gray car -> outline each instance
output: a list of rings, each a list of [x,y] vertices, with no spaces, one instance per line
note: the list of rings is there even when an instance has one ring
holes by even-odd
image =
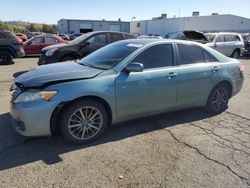
[[[218,33],[206,33],[205,35],[209,42],[205,44],[210,47],[211,47],[216,50],[227,56],[234,57],[232,58],[237,58],[243,54],[244,50],[244,42],[242,37],[240,34],[231,32],[222,32]]]
[[[24,136],[40,136],[51,135],[55,129],[59,129],[66,140],[76,143],[85,143],[93,140],[103,133],[106,127],[111,124],[131,119],[159,113],[194,107],[205,107],[209,112],[220,113],[227,109],[227,105],[230,98],[240,91],[244,79],[243,66],[238,60],[229,58],[214,50],[202,44],[187,41],[175,40],[145,39],[133,39],[116,42],[106,46],[92,53],[79,61],[41,66],[16,78],[15,82],[12,88],[13,94],[11,102],[11,110],[15,131]]]

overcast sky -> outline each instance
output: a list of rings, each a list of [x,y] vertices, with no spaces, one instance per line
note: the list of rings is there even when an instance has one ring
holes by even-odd
[[[212,13],[216,12],[220,14],[232,14],[244,17],[250,18],[250,0],[243,0],[239,1],[231,0],[209,0],[205,1],[199,0],[171,0],[173,1],[165,0],[70,0],[4,0],[0,4],[0,20],[5,21],[19,20],[42,23],[55,24],[62,18],[69,19],[96,19],[117,20],[120,18],[124,21],[129,21],[134,17],[138,20],[150,19],[154,17],[160,16],[161,13],[166,13],[168,17],[179,16],[179,11],[181,17],[187,16],[191,16],[193,11],[200,11],[200,15],[209,15]]]

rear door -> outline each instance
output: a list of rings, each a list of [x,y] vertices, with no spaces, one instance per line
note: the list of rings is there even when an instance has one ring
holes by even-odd
[[[58,40],[56,38],[52,37],[44,37],[44,44],[42,48],[48,46],[53,45],[58,43]]]
[[[128,73],[124,71],[120,72],[116,79],[115,83],[116,95],[117,113],[119,118],[125,118],[131,116],[141,115],[149,113],[163,111],[161,110],[174,109],[176,106],[176,100],[178,84],[178,79],[177,81],[178,73],[177,68],[174,64],[174,60],[172,44],[162,44],[160,45],[152,46],[142,52],[131,61],[132,62],[142,63],[144,66],[143,72],[132,72]]]
[[[41,52],[41,50],[44,44],[44,37],[37,37],[33,39],[31,39],[31,41],[29,43],[24,46],[25,52],[27,54],[40,54]]]
[[[179,85],[177,101],[177,106],[180,108],[203,105],[207,98],[212,88],[219,79],[221,78],[222,68],[221,64],[216,58],[199,46],[191,44],[178,44],[179,58],[179,72],[178,77],[179,81]]]

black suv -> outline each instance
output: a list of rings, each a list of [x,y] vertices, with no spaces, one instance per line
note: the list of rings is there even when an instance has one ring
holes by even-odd
[[[97,31],[95,32],[91,32],[81,35],[83,36],[78,37],[69,43],[67,44],[59,44],[46,47],[42,49],[40,58],[38,62],[38,65],[40,65],[52,63],[78,59],[83,57],[102,47],[114,42],[121,40],[128,39],[132,39],[136,37],[128,33],[118,32],[101,31]]]
[[[4,31],[0,31],[0,64],[10,64],[13,62],[13,58],[19,57],[23,57],[25,54],[23,47],[23,43],[21,39],[20,39],[12,33],[10,32]]]

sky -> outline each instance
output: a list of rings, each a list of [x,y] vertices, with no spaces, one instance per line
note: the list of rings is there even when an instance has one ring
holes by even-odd
[[[201,16],[204,15],[209,15],[215,12],[221,14],[232,14],[244,17],[250,18],[250,0],[241,0],[239,1],[231,0],[177,0],[106,0],[2,0],[0,4],[0,21],[8,21],[19,20],[33,22],[37,23],[56,24],[59,19],[93,19],[98,20],[102,19],[109,20],[118,20],[120,17],[122,21],[130,21],[135,16],[134,20],[144,20],[159,16],[163,13],[166,13],[168,17],[182,17],[191,16],[193,11],[199,11]]]

